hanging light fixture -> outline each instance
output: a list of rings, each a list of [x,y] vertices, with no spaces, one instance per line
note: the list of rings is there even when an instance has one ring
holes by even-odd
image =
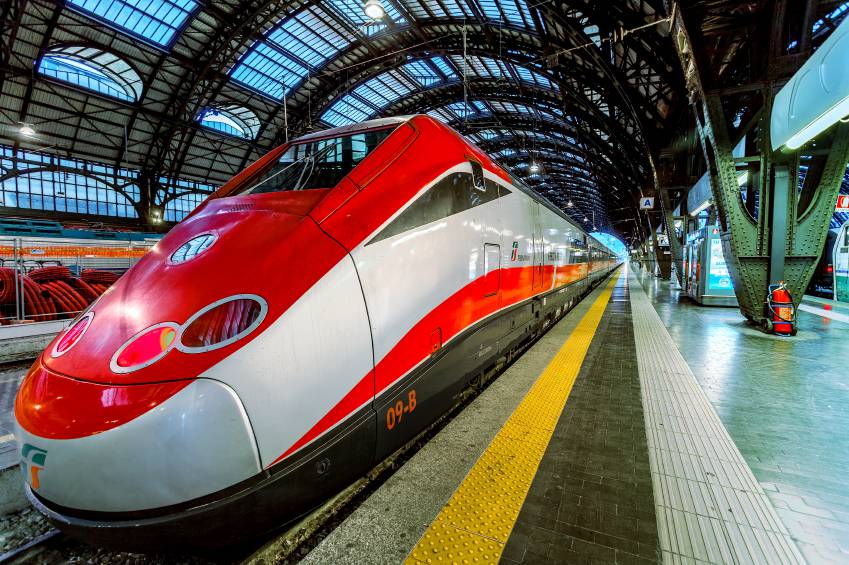
[[[28,124],[24,124],[19,128],[19,133],[25,136],[34,136],[36,133],[34,129]]]
[[[585,223],[588,222],[588,218],[585,216],[583,220]]]
[[[571,199],[567,202],[567,207],[571,208],[571,207],[575,206],[574,205]]]
[[[535,174],[539,172],[540,168],[538,164],[534,161],[532,161],[529,168],[529,172],[532,174]]]
[[[378,20],[383,19],[386,13],[385,9],[381,0],[366,0],[363,7],[365,15],[370,18],[374,20]]]

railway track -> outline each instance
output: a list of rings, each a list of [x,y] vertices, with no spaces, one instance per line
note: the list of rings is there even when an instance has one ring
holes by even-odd
[[[42,534],[22,545],[8,551],[0,555],[0,564],[8,564],[10,565],[28,563],[35,559],[39,555],[54,544],[62,539],[64,535],[58,529],[52,529]]]

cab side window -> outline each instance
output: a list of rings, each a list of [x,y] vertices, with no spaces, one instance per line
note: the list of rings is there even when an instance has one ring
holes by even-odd
[[[481,170],[480,186],[475,184],[473,175],[463,172],[452,173],[439,181],[423,194],[370,241],[366,245],[380,241],[407,231],[450,216],[489,202],[508,194],[495,183],[488,180],[484,181]]]
[[[481,190],[485,190],[485,184],[483,171],[482,167],[480,163],[474,161],[470,161],[471,166],[472,170],[473,184],[476,189]]]

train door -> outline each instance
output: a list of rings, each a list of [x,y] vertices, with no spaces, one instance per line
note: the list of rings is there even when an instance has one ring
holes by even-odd
[[[593,277],[596,266],[596,251],[595,247],[593,243],[588,236],[584,236],[587,243],[587,255],[589,263],[588,268],[589,277]]]
[[[499,353],[499,341],[504,334],[503,322],[497,317],[489,317],[500,309],[502,304],[502,288],[503,266],[501,238],[503,213],[500,200],[496,200],[492,206],[479,208],[474,220],[479,230],[481,255],[475,270],[481,276],[478,297],[475,301],[476,319],[489,319],[486,323],[479,325],[467,339],[466,357],[462,363],[469,363],[470,371],[466,371],[467,384],[480,375],[481,371],[490,365]],[[481,166],[472,160],[472,168],[475,179],[475,190],[485,194],[502,194],[503,188],[493,180],[485,177]]]
[[[497,299],[500,291],[501,269],[501,248],[499,244],[484,243],[484,281],[482,287],[482,299]]]
[[[532,288],[534,293],[538,292],[542,290],[544,275],[544,243],[542,234],[539,203],[533,202],[532,208],[533,252],[533,275]]]

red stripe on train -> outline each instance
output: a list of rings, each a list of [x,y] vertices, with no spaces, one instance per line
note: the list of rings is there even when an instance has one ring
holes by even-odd
[[[500,310],[552,289],[552,280],[556,274],[558,288],[585,278],[588,268],[586,263],[556,268],[551,265],[544,266],[540,283],[536,286],[533,279],[535,267],[530,266],[500,269],[502,291],[494,296],[485,297],[487,280],[481,277],[468,284],[431,311],[410,330],[377,365],[374,372],[370,372],[303,436],[268,466],[273,465],[296,452],[324,434],[400,379],[432,353],[430,335],[437,328],[441,329],[444,343],[470,326]]]

